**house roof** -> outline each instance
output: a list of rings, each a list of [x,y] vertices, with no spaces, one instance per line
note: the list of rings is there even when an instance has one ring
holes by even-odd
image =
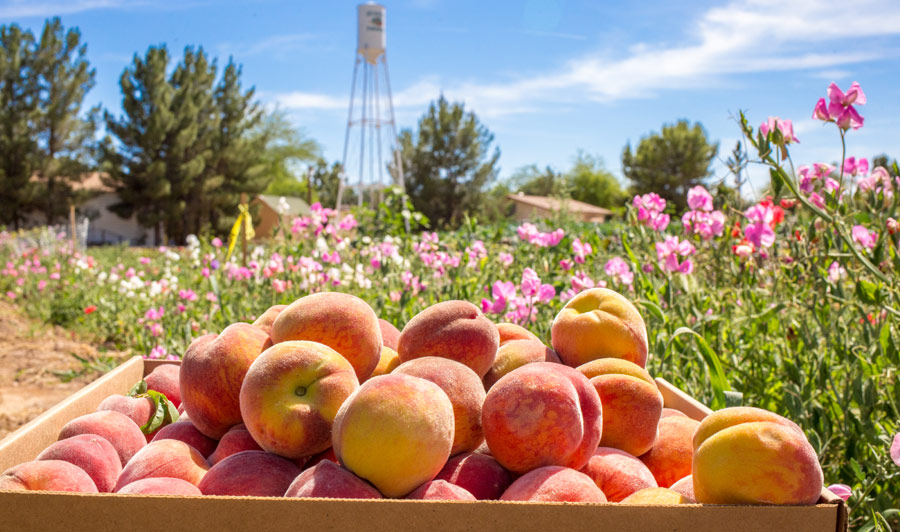
[[[298,197],[270,195],[259,194],[256,199],[265,204],[276,212],[279,212],[279,204],[282,197],[288,205],[288,209],[285,215],[300,216],[307,216],[311,214],[309,206],[304,200]]]
[[[506,197],[513,201],[550,211],[567,210],[570,212],[587,214],[608,216],[614,214],[610,210],[583,202],[571,199],[561,199],[550,197],[526,195],[521,194],[510,194]]]
[[[79,181],[75,181],[71,182],[72,190],[77,191],[104,192],[112,192],[113,189],[105,185],[101,179],[106,175],[99,172],[92,172],[81,175],[82,179]],[[30,181],[33,182],[41,182],[46,179],[36,173],[31,176]]]

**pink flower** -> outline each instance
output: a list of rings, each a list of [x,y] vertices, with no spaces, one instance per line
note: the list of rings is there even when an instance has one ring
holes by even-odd
[[[207,292],[207,293],[205,297],[207,301],[212,302],[216,302],[217,298],[214,292]]]
[[[638,220],[648,227],[660,232],[665,230],[670,220],[669,215],[662,213],[666,206],[666,201],[655,193],[649,193],[647,194],[633,196],[632,205],[637,211]]]
[[[774,219],[774,212],[773,207],[765,203],[760,203],[748,209],[744,214],[751,222],[744,228],[744,235],[746,239],[758,248],[766,248],[770,247],[774,244],[775,236],[773,229],[771,226]]]
[[[628,263],[620,257],[616,256],[607,261],[604,268],[606,274],[616,280],[616,282],[629,286],[633,285],[633,279],[634,275],[631,271]]]
[[[778,130],[781,132],[784,144],[799,143],[799,140],[794,136],[792,123],[791,120],[783,120],[778,117],[769,117],[767,121],[762,124],[759,129],[763,136],[768,137],[771,132]]]
[[[826,102],[824,98],[820,98],[816,104],[813,113],[812,118],[824,121],[830,121],[833,119],[828,112],[828,108]]]
[[[45,288],[47,284],[48,283],[44,280],[40,280],[37,286],[39,291],[43,291]]]
[[[720,211],[706,212],[697,210],[693,210],[685,213],[682,218],[682,222],[685,230],[688,234],[695,233],[699,235],[705,240],[709,240],[715,236],[719,236],[723,233],[725,224],[725,215]]]
[[[145,265],[149,264],[151,261],[152,260],[148,257],[140,257],[139,262],[141,263],[139,264]]]
[[[573,261],[569,259],[562,259],[559,263],[560,267],[565,271],[569,271],[574,265]]]
[[[870,231],[861,225],[855,225],[852,229],[852,238],[856,243],[865,248],[874,248],[879,234],[875,231]]]
[[[510,254],[505,252],[501,252],[498,257],[501,263],[505,267],[509,267],[513,262],[513,256]]]
[[[144,318],[149,321],[153,321],[161,319],[163,317],[165,312],[164,307],[161,306],[157,309],[151,308],[145,312]]]
[[[853,104],[864,105],[866,102],[866,98],[858,82],[853,82],[846,93],[842,92],[840,88],[834,83],[830,84],[827,91],[829,100],[828,111],[830,118],[834,120],[840,128],[845,130],[852,127],[855,130],[861,128],[864,122],[864,118],[859,114],[853,106]]]
[[[556,296],[556,290],[552,285],[548,284],[542,284],[538,292],[538,300],[543,303],[551,302]]]
[[[272,284],[273,290],[277,293],[282,293],[289,289],[291,285],[291,281],[278,279],[273,279]]]
[[[215,236],[212,240],[212,245],[216,248],[220,248],[224,245],[221,239]]]
[[[842,278],[846,276],[846,270],[835,261],[833,261],[828,268],[828,272],[827,279],[830,283],[836,283]]]
[[[7,291],[6,294],[7,297],[11,300],[15,300],[17,296],[16,295],[15,293],[11,291]]]
[[[580,239],[576,238],[572,244],[573,252],[575,256],[575,262],[581,264],[585,263],[585,256],[592,254],[593,251],[591,245],[586,243],[582,243]]]
[[[836,191],[840,188],[840,184],[835,180],[829,177],[825,179],[825,183],[824,187],[825,191],[831,194],[835,194]]]
[[[402,295],[400,291],[391,291],[389,294],[389,299],[393,302],[397,302],[401,300]]]
[[[522,292],[525,296],[532,297],[538,294],[541,284],[541,280],[533,269],[527,267],[522,273],[521,288]]]
[[[349,214],[343,218],[338,225],[338,229],[347,231],[351,230],[358,226],[358,223],[353,214]]]
[[[713,209],[713,198],[705,187],[698,185],[688,190],[687,197],[687,202],[691,210],[710,211]]]
[[[835,495],[846,501],[851,497],[852,491],[850,487],[844,484],[834,484],[825,488],[830,491]]]
[[[900,468],[900,432],[894,436],[890,449],[890,454],[891,458],[896,465]]]
[[[740,243],[736,245],[732,246],[733,253],[737,256],[741,258],[746,258],[750,256],[754,251],[754,247],[752,243],[745,239]]]
[[[687,240],[679,241],[678,237],[669,236],[662,242],[655,243],[659,265],[665,271],[689,274],[693,272],[693,263],[689,259],[679,262],[678,256],[685,257],[695,254],[696,250],[692,244]]]
[[[493,313],[498,314],[503,312],[506,308],[509,301],[515,298],[516,292],[516,288],[513,282],[508,282],[494,281],[492,288],[492,295],[495,300],[482,299],[482,311],[486,313]]]
[[[167,350],[162,346],[156,346],[152,348],[147,358],[152,359],[163,359],[167,357]]]
[[[52,280],[58,280],[60,279],[60,275],[58,272],[54,272],[50,274],[49,277]]]
[[[857,175],[865,175],[868,173],[869,165],[867,158],[860,158],[858,161],[852,156],[845,159],[843,169],[845,174],[856,176]]]
[[[893,235],[900,231],[900,222],[893,218],[889,217],[886,221],[886,227],[889,233]]]
[[[196,294],[193,290],[179,290],[178,294],[180,299],[188,301],[196,301],[198,298]]]
[[[812,204],[821,209],[824,209],[826,206],[824,199],[817,193],[814,192],[809,195],[809,199]]]

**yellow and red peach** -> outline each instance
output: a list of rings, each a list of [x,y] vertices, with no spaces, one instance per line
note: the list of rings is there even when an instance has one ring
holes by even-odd
[[[393,324],[383,319],[379,319],[379,326],[381,330],[383,346],[388,347],[395,352],[397,351],[400,332]]]
[[[700,422],[686,417],[673,416],[661,419],[658,426],[659,434],[656,441],[651,449],[638,458],[651,470],[659,487],[668,488],[678,480],[691,473],[693,454],[693,435]]]
[[[343,403],[335,419],[332,436],[333,448],[341,463],[354,474],[370,482],[386,497],[403,497],[423,483],[433,479],[446,463],[453,443],[454,433],[453,405],[447,395],[439,386],[427,380],[404,374],[390,374],[368,380]]]
[[[562,502],[607,502],[605,495],[587,475],[570,468],[558,466],[545,466],[533,470],[514,481],[499,499],[503,501]]]
[[[542,343],[538,337],[523,327],[513,323],[504,322],[496,325],[499,335],[499,346],[503,346],[505,343],[516,340],[530,340]]]
[[[818,501],[823,485],[823,473],[814,449],[796,424],[778,415],[761,409],[749,407],[734,407],[713,412],[701,422],[694,435],[693,486],[697,500],[702,503],[719,504],[757,504],[812,505]]]
[[[473,501],[477,500],[473,495],[463,488],[443,480],[434,480],[425,483],[418,487],[404,498],[414,500],[452,500]]]
[[[438,385],[447,395],[453,405],[454,419],[454,437],[450,455],[475,450],[484,440],[482,425],[482,407],[486,395],[481,380],[470,368],[458,362],[449,359],[436,357],[425,357],[411,360],[401,364],[391,373],[396,374],[405,374],[425,379]]]
[[[400,365],[399,357],[395,350],[388,346],[383,346],[382,348],[379,362],[372,374],[369,378],[389,374]]]
[[[518,368],[499,380],[488,392],[483,407],[483,428],[486,440],[493,457],[507,469],[515,473],[525,473],[538,467],[554,465],[580,469],[586,464],[601,440],[602,414],[599,396],[587,378],[576,370],[560,364],[537,362]]]
[[[41,460],[22,463],[11,468],[0,474],[0,491],[6,490],[17,491],[54,491],[92,493],[97,493],[98,491],[91,477],[81,468],[69,462],[61,460]]]
[[[218,440],[232,426],[242,422],[239,401],[240,388],[249,367],[265,348],[270,337],[259,328],[246,323],[235,323],[225,328],[219,335],[209,334],[195,339],[184,354],[180,374],[180,389],[185,410],[194,426],[205,435]]]
[[[323,344],[309,341],[285,341],[274,345],[261,354],[247,372],[240,394],[241,413],[248,431],[264,450],[286,457],[295,459],[314,455],[327,449],[331,444],[331,428],[340,405],[360,386],[353,366],[335,350]]]
[[[452,300],[435,304],[425,309],[412,318],[401,331],[397,350],[401,363],[417,358],[432,356],[452,359],[469,367],[482,379],[494,362],[499,342],[499,334],[495,325],[474,305],[465,301]]]
[[[691,500],[696,500],[693,487],[693,479],[692,475],[689,475],[677,481],[668,488],[671,490],[681,494],[685,497]]]
[[[444,480],[462,488],[469,492],[478,500],[497,500],[509,486],[513,480],[512,475],[498,462],[488,455],[473,452],[461,454],[449,459],[444,467],[435,478],[435,480]]]
[[[144,379],[147,384],[148,390],[153,390],[163,394],[178,408],[181,404],[180,381],[180,366],[173,364],[163,364],[158,366],[147,375]]]
[[[490,389],[496,381],[515,369],[527,364],[535,362],[553,362],[558,364],[562,362],[554,351],[537,340],[523,339],[513,339],[499,345],[496,357],[490,369],[484,377],[483,381],[485,389]]]
[[[285,497],[334,498],[359,499],[379,499],[383,498],[381,493],[366,481],[358,477],[348,470],[329,460],[323,460],[314,466],[305,470],[295,478],[284,494]]]
[[[149,443],[128,462],[121,473],[117,482],[116,490],[138,480],[149,478],[157,478],[161,477],[182,479],[197,486],[210,467],[201,454],[191,446],[179,440],[165,439]]]
[[[614,358],[605,358],[592,361],[576,368],[588,378],[600,396],[603,414],[603,434],[599,446],[617,448],[635,456],[640,456],[649,450],[656,441],[661,412],[663,407],[663,398],[654,381],[647,371],[632,362]]]
[[[279,314],[272,326],[272,340],[275,344],[287,341],[301,340],[321,343],[335,350],[347,360],[354,368],[358,381],[365,381],[375,369],[380,359],[382,345],[382,335],[377,316],[372,308],[363,300],[353,295],[335,292],[323,292],[309,295],[296,300]]]
[[[116,493],[121,494],[144,495],[165,495],[188,496],[198,496],[202,495],[201,491],[193,484],[182,479],[174,478],[161,477],[159,478],[147,478],[135,481],[120,488]]]
[[[696,502],[671,489],[659,487],[652,487],[640,490],[621,501],[622,504],[645,505],[666,505],[689,504]]]
[[[217,441],[204,435],[194,426],[190,420],[179,421],[165,426],[158,430],[151,441],[157,441],[166,439],[179,440],[184,442],[191,446],[201,453],[205,458],[209,457],[217,447]]]
[[[104,493],[112,492],[122,469],[122,465],[116,449],[103,437],[92,434],[81,434],[54,443],[48,447],[37,456],[36,460],[61,460],[71,463],[85,471],[91,478],[99,492]]]
[[[320,461],[327,460],[339,465],[339,461],[336,455],[335,455],[333,447],[329,447],[329,449],[309,458],[306,464],[307,468],[317,465]]]
[[[289,460],[264,451],[244,451],[228,457],[210,468],[198,485],[201,492],[205,495],[253,496],[264,497],[281,497],[302,470]]]
[[[599,447],[586,465],[581,471],[589,476],[602,491],[610,502],[618,502],[638,491],[647,488],[657,488],[657,483],[652,473],[639,459],[624,451],[608,447]]]
[[[254,450],[258,451],[262,449],[254,439],[246,428],[232,428],[220,439],[213,453],[208,457],[208,461],[212,467],[222,460],[234,454],[241,452]]]
[[[156,412],[155,404],[152,398],[146,396],[140,397],[131,397],[119,394],[115,394],[107,397],[97,406],[97,411],[115,411],[125,415],[140,427],[146,424]]]
[[[554,319],[551,328],[551,344],[564,364],[576,367],[599,358],[621,358],[645,368],[648,351],[648,341],[645,323],[635,307],[629,300],[615,291],[604,288],[592,288],[581,292],[567,302],[565,306]]]
[[[271,336],[272,330],[272,326],[277,317],[288,305],[281,304],[270,307],[251,324],[263,330],[266,334]]]
[[[120,412],[110,411],[100,411],[78,417],[65,424],[61,430],[58,439],[63,440],[81,434],[93,434],[103,437],[116,449],[123,468],[137,452],[147,445],[146,438],[138,426],[129,418]]]
[[[664,407],[661,414],[661,419],[667,417],[689,417],[684,413],[678,410]]]

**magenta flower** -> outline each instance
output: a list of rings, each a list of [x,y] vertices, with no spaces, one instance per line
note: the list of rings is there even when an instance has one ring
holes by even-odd
[[[348,231],[353,229],[359,225],[353,214],[348,214],[339,222],[338,229]]]
[[[743,214],[752,222],[746,226],[744,230],[744,235],[746,239],[758,248],[766,248],[770,247],[774,244],[775,236],[774,232],[771,226],[774,218],[774,211],[771,205],[760,203],[750,208]]]
[[[809,195],[809,199],[812,204],[821,209],[824,209],[826,206],[824,199],[825,198],[814,192]]]
[[[851,497],[852,491],[850,487],[844,484],[834,484],[825,488],[830,491],[835,495],[846,501]]]
[[[768,138],[770,133],[775,131],[776,129],[780,131],[782,135],[784,144],[799,143],[799,139],[794,136],[792,122],[791,120],[783,120],[778,117],[769,117],[767,121],[762,124],[759,129],[763,136]]]
[[[697,210],[693,210],[685,213],[682,217],[682,221],[685,232],[689,234],[694,233],[700,235],[703,240],[709,240],[715,236],[719,236],[723,233],[725,224],[725,215],[720,211],[706,212]]]
[[[866,98],[858,82],[853,82],[846,93],[842,92],[840,88],[834,83],[830,84],[827,91],[829,102],[827,108],[827,112],[829,117],[829,121],[835,121],[839,128],[846,130],[852,127],[855,130],[861,128],[864,123],[864,119],[856,110],[853,106],[854,104],[863,105],[866,103]],[[816,105],[813,116],[818,118],[817,114],[824,100],[820,100]]]
[[[691,210],[710,211],[713,209],[713,198],[706,188],[700,185],[690,188],[687,194],[687,202]]]
[[[569,259],[562,259],[559,263],[560,267],[565,271],[569,271],[574,265],[573,261]]]
[[[820,98],[816,104],[813,113],[812,118],[824,121],[831,121],[832,117],[830,116],[826,102],[824,98]]]
[[[541,286],[541,280],[533,269],[527,267],[522,273],[521,288],[522,292],[525,296],[532,297],[538,294]]]
[[[212,238],[212,245],[217,248],[223,247],[223,243],[221,239],[217,237]]]
[[[538,292],[538,299],[540,302],[545,303],[552,301],[556,296],[556,289],[552,285],[548,284],[542,284]]]
[[[592,246],[588,243],[582,243],[581,239],[576,238],[572,244],[573,251],[575,258],[575,263],[584,264],[586,255],[590,255],[593,251]]]
[[[861,225],[855,225],[851,232],[853,240],[863,248],[874,248],[879,234],[875,231],[870,231]]]
[[[660,232],[665,230],[668,225],[670,218],[668,214],[663,214],[663,211],[666,207],[667,202],[656,193],[649,193],[647,194],[634,196],[632,203],[637,212],[638,220],[648,227]]]
[[[869,165],[867,158],[860,158],[858,161],[852,156],[845,159],[843,169],[845,174],[856,176],[857,175],[865,175],[868,173]]]
[[[687,257],[697,252],[694,247],[688,240],[679,241],[678,237],[669,236],[662,242],[657,242],[655,246],[660,267],[665,271],[689,274],[693,272],[693,264],[691,260],[687,259],[680,262],[678,256]]]
[[[179,290],[178,294],[180,299],[187,301],[195,301],[199,298],[193,290],[187,289],[189,290]]]
[[[890,450],[890,454],[891,458],[896,465],[900,468],[900,432],[894,436]]]
[[[829,177],[825,179],[824,190],[830,194],[834,194],[839,190],[840,186],[839,182]]]
[[[617,256],[607,261],[604,268],[606,274],[611,277],[619,283],[629,286],[633,284],[634,275],[630,268],[629,264],[625,260]]]

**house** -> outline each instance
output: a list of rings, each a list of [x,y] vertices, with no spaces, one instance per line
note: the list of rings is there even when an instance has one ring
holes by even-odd
[[[573,217],[581,221],[602,223],[609,219],[613,214],[610,210],[583,202],[571,199],[562,199],[551,197],[527,195],[520,193],[507,195],[507,199],[511,200],[514,204],[515,209],[513,215],[514,219],[518,221],[532,220],[552,217],[556,212],[565,211]]]
[[[149,245],[153,243],[153,231],[139,224],[134,214],[128,218],[122,218],[109,209],[113,205],[119,202],[119,198],[115,191],[103,183],[99,172],[94,172],[87,175],[82,181],[73,184],[73,189],[90,193],[89,197],[77,207],[78,214],[89,219],[87,241],[88,245],[94,245],[126,243],[132,245]]]
[[[286,197],[271,195],[259,195],[251,202],[251,206],[255,205],[259,206],[258,214],[255,218],[255,224],[254,228],[255,234],[254,241],[273,237],[278,227],[279,215],[281,220],[281,229],[289,231],[294,218],[302,216],[311,216],[310,206],[303,199],[296,197]]]

